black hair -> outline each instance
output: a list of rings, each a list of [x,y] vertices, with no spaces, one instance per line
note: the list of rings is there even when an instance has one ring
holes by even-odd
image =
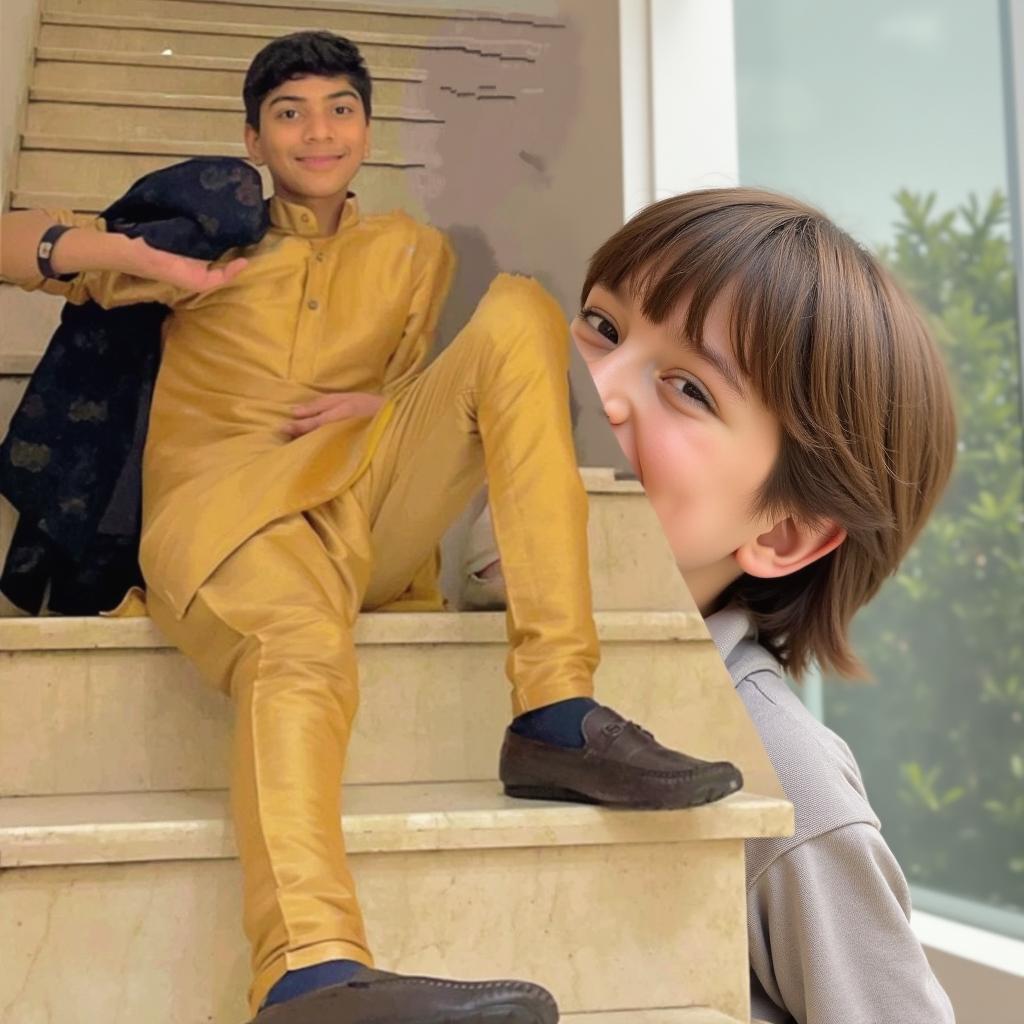
[[[247,124],[258,132],[260,125],[260,106],[266,96],[284,82],[305,76],[346,77],[360,96],[368,122],[371,115],[372,80],[359,49],[346,38],[327,31],[302,31],[274,39],[256,54],[247,70],[243,88],[243,97]]]

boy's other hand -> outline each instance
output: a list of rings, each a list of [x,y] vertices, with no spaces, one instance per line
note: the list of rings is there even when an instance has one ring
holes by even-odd
[[[358,392],[348,392],[324,395],[307,403],[292,408],[293,420],[284,426],[284,432],[292,437],[302,436],[327,423],[347,419],[373,416],[383,405],[386,400],[384,396],[370,393]]]
[[[133,239],[130,246],[128,264],[124,269],[135,276],[167,283],[188,292],[205,292],[223,286],[232,280],[249,262],[244,258],[237,258],[223,265],[214,265],[202,260],[175,254],[151,247],[141,239]]]

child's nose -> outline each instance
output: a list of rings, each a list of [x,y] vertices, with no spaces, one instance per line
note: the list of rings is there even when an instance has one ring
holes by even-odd
[[[313,116],[307,121],[307,136],[312,140],[329,140],[333,138],[333,133],[331,123],[329,118]]]
[[[603,406],[605,414],[609,421],[613,426],[618,425],[626,421],[629,415],[629,404],[625,399],[619,396],[608,396],[603,399]]]

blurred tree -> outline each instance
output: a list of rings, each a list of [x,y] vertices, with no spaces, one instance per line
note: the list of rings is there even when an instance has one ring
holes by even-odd
[[[828,724],[847,739],[859,756],[869,793],[890,843],[912,882],[985,903],[1024,911],[1024,479],[1019,342],[1014,274],[1005,197],[997,192],[984,204],[974,196],[955,211],[937,211],[935,197],[902,192],[896,198],[900,212],[894,244],[881,250],[882,257],[927,312],[950,371],[957,397],[959,428],[958,464],[945,498],[899,572],[854,623],[854,643],[881,685],[872,688],[831,682],[826,691]]]

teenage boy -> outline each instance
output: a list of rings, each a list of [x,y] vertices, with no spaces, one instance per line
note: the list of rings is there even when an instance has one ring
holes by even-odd
[[[62,235],[59,225],[81,224],[69,214],[21,213],[4,218],[3,276],[57,293],[107,306],[157,300],[170,306],[144,457],[144,506],[140,556],[152,619],[237,704],[231,799],[244,880],[245,926],[253,948],[252,1008],[261,1024],[359,1024],[363,1022],[554,1022],[558,1008],[545,991],[523,982],[455,983],[374,972],[340,830],[340,778],[358,698],[352,629],[360,608],[437,607],[435,549],[440,536],[487,477],[509,594],[509,673],[516,716],[505,742],[523,795],[557,795],[637,806],[687,806],[722,797],[742,784],[736,769],[667,750],[591,698],[598,647],[591,610],[586,535],[586,498],[575,462],[568,410],[566,325],[554,300],[532,281],[501,275],[466,327],[430,368],[423,369],[451,275],[452,255],[443,235],[399,213],[363,218],[348,186],[370,149],[371,80],[355,46],[322,31],[277,39],[256,56],[245,79],[246,144],[254,162],[267,165],[274,184],[269,231],[255,247],[231,251],[213,265],[163,253],[92,224]]]
[[[602,246],[591,261],[571,333],[597,387],[607,418],[659,517],[679,567],[797,814],[793,837],[750,840],[747,845],[748,920],[754,1018],[790,1024],[952,1024],[953,1012],[911,928],[909,888],[870,806],[855,759],[845,742],[810,716],[783,678],[799,679],[812,663],[844,676],[862,673],[847,638],[851,618],[895,571],[947,483],[955,452],[955,424],[948,382],[939,354],[918,311],[875,258],[816,210],[784,196],[746,188],[692,192],[657,203],[642,211]],[[481,551],[479,540],[465,571],[473,590],[493,595],[501,565]]]

